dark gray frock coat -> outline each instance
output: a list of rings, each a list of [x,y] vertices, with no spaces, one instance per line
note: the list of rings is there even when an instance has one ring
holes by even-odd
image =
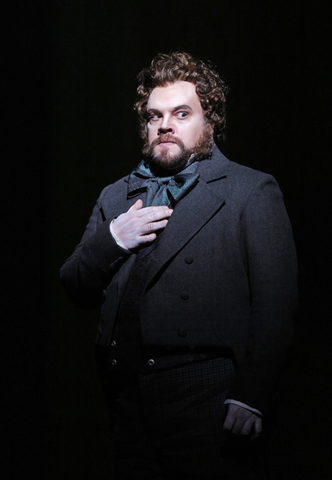
[[[229,397],[264,412],[268,411],[275,393],[280,369],[292,338],[292,319],[297,303],[297,262],[291,228],[279,187],[273,177],[229,161],[215,146],[212,157],[201,162],[198,167],[199,181],[195,188],[177,204],[161,237],[141,301],[140,316],[143,343],[152,346],[196,346],[230,347],[234,353],[237,365],[237,380],[229,393]],[[136,255],[119,247],[110,235],[109,224],[112,219],[127,211],[136,199],[127,200],[127,176],[103,189],[80,243],[61,269],[61,279],[72,302],[78,306],[91,308],[101,304],[101,318],[96,341],[101,345],[109,344],[118,307]]]

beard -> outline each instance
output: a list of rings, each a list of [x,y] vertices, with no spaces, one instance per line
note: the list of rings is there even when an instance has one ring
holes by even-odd
[[[162,134],[150,144],[146,141],[142,151],[147,158],[149,165],[158,169],[175,170],[179,170],[185,166],[192,155],[194,155],[197,160],[202,160],[210,156],[211,154],[213,143],[213,128],[210,124],[206,124],[200,137],[193,148],[187,149],[181,139],[170,134]],[[155,151],[156,146],[165,141],[169,141],[177,144],[180,149],[179,153],[173,156],[169,152],[167,148],[164,148],[158,155]]]

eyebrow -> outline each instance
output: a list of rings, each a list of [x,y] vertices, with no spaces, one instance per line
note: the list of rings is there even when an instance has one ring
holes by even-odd
[[[174,108],[173,107],[173,111],[174,111],[182,109],[192,110],[190,106],[185,104],[177,106]]]
[[[175,106],[172,110],[173,112],[179,110],[184,109],[192,111],[192,109],[189,105],[183,104],[181,105]],[[161,113],[159,109],[158,109],[151,108],[147,110],[147,113]]]

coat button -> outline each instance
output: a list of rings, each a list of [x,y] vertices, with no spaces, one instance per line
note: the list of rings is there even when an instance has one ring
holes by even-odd
[[[115,266],[118,267],[123,263],[123,257],[119,257],[114,263]]]
[[[186,256],[185,259],[185,263],[188,264],[192,264],[194,260],[192,256]]]
[[[112,359],[111,364],[112,366],[116,366],[117,364],[117,360],[116,359]]]
[[[178,332],[177,332],[179,337],[184,338],[187,336],[187,332],[184,330],[178,330]]]
[[[181,295],[181,299],[186,300],[190,299],[189,298],[189,296],[188,292],[182,292]]]
[[[149,359],[147,363],[148,363],[149,366],[154,366],[155,362],[155,360],[153,359]]]

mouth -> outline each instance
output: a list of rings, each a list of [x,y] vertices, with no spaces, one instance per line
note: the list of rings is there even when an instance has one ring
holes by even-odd
[[[176,142],[170,141],[161,141],[163,142],[159,142],[158,145],[165,146],[176,144]]]
[[[159,138],[158,145],[164,146],[168,146],[173,144],[177,144],[177,142],[173,139],[168,136],[162,136]]]

